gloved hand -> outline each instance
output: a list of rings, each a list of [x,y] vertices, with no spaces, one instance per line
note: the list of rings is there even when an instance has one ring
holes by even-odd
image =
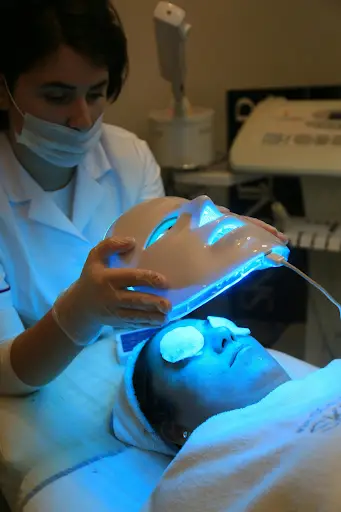
[[[97,339],[103,325],[107,325],[120,329],[137,329],[152,326],[158,326],[163,324],[166,315],[171,308],[171,304],[165,299],[155,295],[126,290],[128,287],[141,286],[149,286],[162,289],[167,287],[166,279],[162,275],[148,270],[136,269],[117,269],[108,267],[109,257],[115,254],[120,254],[128,252],[134,247],[134,240],[128,239],[108,238],[103,241],[90,252],[80,277],[67,291],[58,298],[52,310],[53,317],[63,332],[77,345],[86,345]]]

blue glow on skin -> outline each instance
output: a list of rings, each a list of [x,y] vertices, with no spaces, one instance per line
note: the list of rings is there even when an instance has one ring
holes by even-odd
[[[153,373],[153,382],[160,395],[177,409],[177,424],[185,427],[187,431],[192,431],[209,418],[220,413],[242,408],[258,402],[280,385],[290,379],[283,369],[266,350],[262,345],[249,335],[241,336],[231,336],[230,330],[223,326],[213,328],[207,320],[186,319],[169,325],[154,336],[148,345],[148,360]],[[165,333],[186,326],[193,326],[203,334],[205,342],[202,352],[195,356],[175,364],[165,362],[160,353],[160,343]]]
[[[193,326],[184,325],[186,326],[175,327],[165,333],[160,341],[160,354],[164,361],[174,364],[189,358],[201,355],[205,344],[205,338],[200,330]],[[228,332],[230,336],[241,337],[250,336],[251,332],[248,328],[241,328],[237,326],[230,320],[224,318],[211,316],[207,318],[208,324],[214,329],[223,330]]]

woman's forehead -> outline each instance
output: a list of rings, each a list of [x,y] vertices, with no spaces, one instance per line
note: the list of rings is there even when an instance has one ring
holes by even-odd
[[[87,58],[66,45],[61,45],[55,52],[39,63],[27,73],[22,76],[36,82],[63,82],[77,86],[92,86],[108,78],[108,70],[104,67],[99,67],[95,65]]]

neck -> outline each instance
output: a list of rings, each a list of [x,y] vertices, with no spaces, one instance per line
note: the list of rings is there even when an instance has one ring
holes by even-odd
[[[59,167],[52,164],[43,159],[34,153],[28,148],[22,144],[17,143],[12,133],[8,131],[7,135],[14,153],[16,157],[22,166],[43,190],[48,191],[54,191],[64,188],[71,180],[75,172],[76,168],[71,168]]]

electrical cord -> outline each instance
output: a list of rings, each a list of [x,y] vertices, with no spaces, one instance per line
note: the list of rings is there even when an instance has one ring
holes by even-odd
[[[273,263],[277,266],[283,265],[293,271],[313,286],[318,290],[331,302],[338,308],[341,317],[341,307],[339,303],[331,296],[328,291],[296,267],[288,262],[284,257],[274,253],[271,253],[266,256]],[[322,339],[323,344],[328,354],[331,359],[335,359],[335,355],[331,348],[320,317],[317,310],[316,303],[312,297],[312,306],[314,310],[315,314],[315,318],[317,322],[320,332]]]
[[[288,262],[284,257],[272,252],[265,256],[270,260],[277,266],[281,266],[281,265],[285,266],[290,269],[296,273],[317,289],[338,308],[341,319],[341,305],[331,296],[328,291],[296,267]]]
[[[322,343],[331,361],[337,358],[336,353],[335,355],[330,345],[330,343],[324,327],[323,322],[319,313],[319,310],[316,304],[315,297],[311,296],[311,305],[316,323],[321,337]]]

